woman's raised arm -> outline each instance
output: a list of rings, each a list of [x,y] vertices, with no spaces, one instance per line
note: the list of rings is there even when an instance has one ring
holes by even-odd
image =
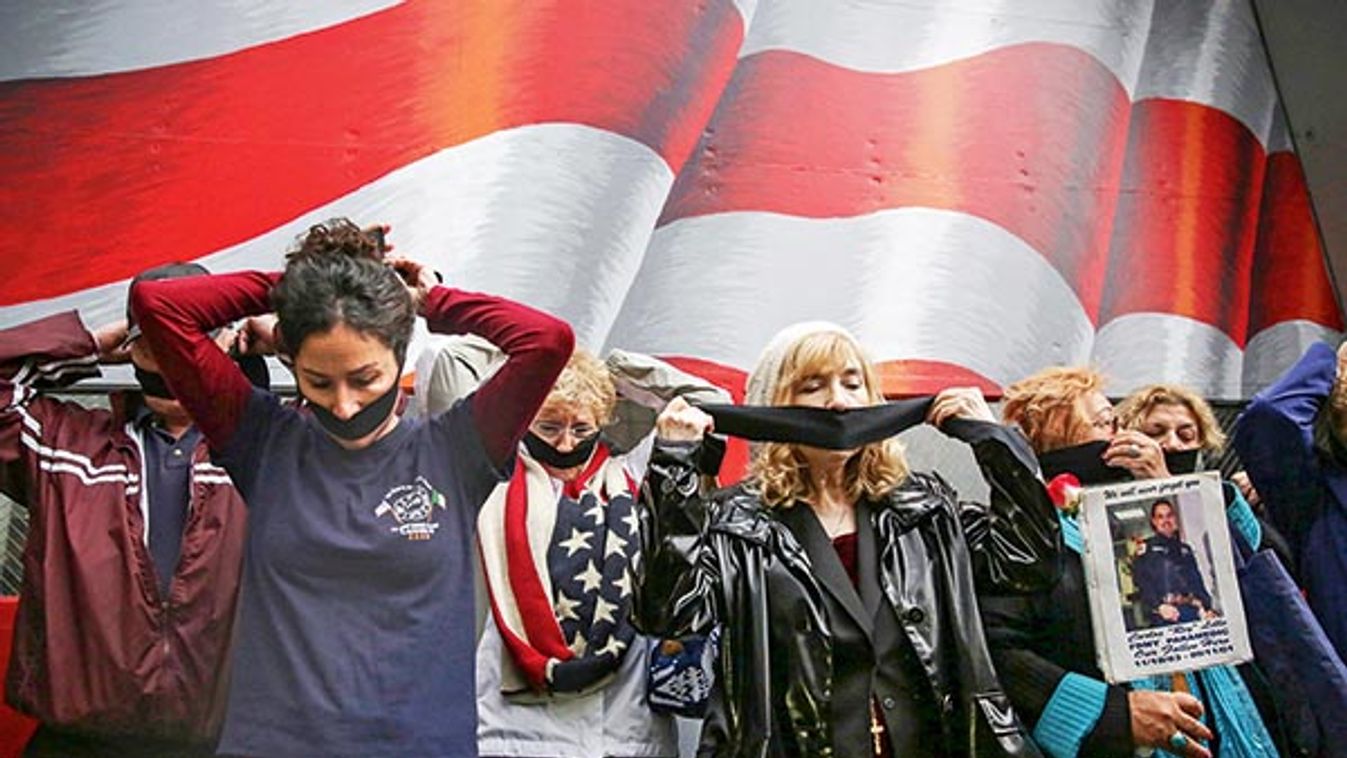
[[[153,351],[162,373],[176,398],[191,415],[213,449],[223,450],[237,428],[252,391],[252,385],[238,366],[209,336],[210,331],[240,318],[270,312],[269,292],[280,275],[250,271],[225,274],[137,282],[130,292],[131,308]]]

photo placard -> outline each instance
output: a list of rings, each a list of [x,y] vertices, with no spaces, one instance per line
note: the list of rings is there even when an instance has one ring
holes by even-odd
[[[1242,663],[1252,658],[1232,553],[1219,474],[1213,471],[1191,475],[1096,486],[1081,491],[1080,523],[1085,544],[1084,564],[1100,667],[1109,683],[1118,683],[1153,675],[1193,671],[1217,665]]]

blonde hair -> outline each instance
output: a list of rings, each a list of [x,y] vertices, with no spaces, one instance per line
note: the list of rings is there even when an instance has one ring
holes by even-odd
[[[542,407],[562,405],[588,409],[593,413],[597,426],[604,426],[611,420],[617,400],[616,388],[611,374],[605,365],[585,349],[577,347],[551,389],[544,402]]]
[[[1153,384],[1134,391],[1117,407],[1117,414],[1121,427],[1131,429],[1139,429],[1148,414],[1159,405],[1174,405],[1186,407],[1197,423],[1201,448],[1205,452],[1217,452],[1223,447],[1226,437],[1207,401],[1188,388],[1179,385],[1165,384]]]
[[[1101,391],[1106,381],[1101,373],[1089,367],[1050,367],[1018,381],[1009,386],[1004,393],[1002,415],[1005,421],[1018,425],[1025,435],[1036,453],[1040,454],[1076,444],[1087,432],[1090,420],[1083,418],[1079,410],[1079,401],[1091,392]]]
[[[836,370],[853,361],[859,363],[870,404],[877,404],[884,401],[875,371],[854,338],[844,332],[828,330],[804,334],[787,346],[775,377],[765,377],[770,389],[768,396],[772,405],[787,405],[795,385],[805,378],[823,371]],[[769,507],[790,507],[798,500],[818,497],[800,446],[786,443],[763,443],[755,447],[749,469],[750,478],[763,503]],[[852,500],[881,498],[906,478],[908,469],[900,443],[891,438],[866,445],[845,463],[844,482],[846,496]]]

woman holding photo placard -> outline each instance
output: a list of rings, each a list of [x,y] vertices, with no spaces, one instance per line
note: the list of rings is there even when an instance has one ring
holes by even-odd
[[[1245,687],[1233,670],[1223,667],[1189,680],[1191,692],[1170,692],[1166,682],[1148,680],[1121,685],[1107,685],[1099,668],[1082,561],[1067,559],[1061,580],[1048,592],[1027,596],[984,594],[981,599],[984,622],[994,659],[1016,710],[1033,723],[1033,737],[1048,754],[1062,758],[1078,756],[1127,757],[1139,749],[1155,748],[1179,756],[1275,756],[1279,754]],[[1072,487],[1160,477],[1193,470],[1188,454],[1133,428],[1119,429],[1113,406],[1103,392],[1104,378],[1090,368],[1049,368],[1012,385],[1006,390],[1003,417],[1021,428],[1033,447],[1057,503],[1067,552],[1081,553],[1084,540],[1064,493]]]

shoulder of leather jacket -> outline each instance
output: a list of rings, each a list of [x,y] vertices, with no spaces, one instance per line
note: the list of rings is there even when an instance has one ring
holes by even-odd
[[[944,479],[934,472],[911,472],[905,480],[890,491],[880,503],[879,514],[882,519],[887,514],[896,518],[901,526],[906,529],[942,511],[954,514],[956,499],[955,491]]]
[[[1035,472],[1038,467],[1037,460],[1027,439],[1017,427],[979,420],[959,419],[951,419],[941,428],[947,433],[974,448],[975,454],[990,452],[998,447],[1004,449],[1022,464],[1027,472]]]
[[[716,516],[709,525],[709,529],[761,544],[769,543],[776,521],[758,497],[746,483],[741,482],[710,494],[710,499],[716,503]]]

